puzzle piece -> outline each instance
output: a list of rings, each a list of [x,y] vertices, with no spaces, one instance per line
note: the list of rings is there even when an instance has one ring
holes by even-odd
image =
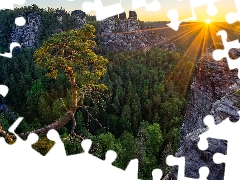
[[[204,118],[204,122],[208,127],[208,131],[205,132],[199,136],[200,140],[198,144],[199,149],[204,150],[208,148],[208,143],[207,138],[213,138],[217,139],[226,140],[228,141],[227,154],[228,155],[219,154],[221,153],[216,153],[213,157],[213,159],[216,164],[221,164],[219,163],[225,162],[225,173],[224,178],[225,180],[236,179],[239,175],[238,170],[239,172],[239,167],[235,164],[238,163],[240,159],[240,147],[238,143],[238,138],[240,135],[240,121],[232,123],[229,119],[229,118],[226,119],[219,124],[215,125],[213,116],[208,115]]]
[[[12,58],[12,53],[14,48],[17,47],[21,47],[21,46],[20,44],[16,42],[12,42],[10,45],[9,50],[10,48],[10,52],[8,53],[6,52],[2,54],[1,52],[0,55],[1,56],[9,58]],[[21,17],[17,17],[16,19],[15,17],[15,24],[18,26],[24,26],[26,22],[25,18]]]
[[[178,158],[171,155],[167,157],[166,161],[169,166],[173,166],[177,165],[178,167],[178,180],[196,180],[196,179],[185,177],[185,158],[183,157]],[[199,172],[200,176],[198,180],[207,180],[207,178],[209,173],[209,169],[206,167],[201,167],[199,170]]]
[[[69,178],[75,179],[79,178],[79,173],[68,173],[71,172],[79,172],[79,169],[81,169],[81,179],[99,179],[110,180],[115,179],[120,180],[124,179],[131,180],[137,180],[138,168],[138,160],[136,159],[131,161],[125,171],[118,168],[112,166],[112,162],[116,159],[117,156],[115,152],[110,150],[106,153],[106,157],[105,160],[98,159],[89,153],[91,142],[90,140],[84,140],[82,143],[82,147],[84,152],[80,154],[70,156],[66,156],[64,146],[57,131],[55,130],[50,130],[47,135],[47,137],[55,142],[55,144],[48,154],[44,157],[32,149],[31,145],[38,141],[38,135],[31,133],[25,142],[15,133],[15,130],[20,123],[24,118],[18,118],[12,125],[9,129],[9,132],[13,133],[17,137],[17,141],[12,145],[7,145],[3,138],[0,138],[0,162],[0,170],[3,170],[5,172],[1,172],[2,177],[7,177],[11,180],[18,178],[21,173],[25,171],[22,169],[27,167],[32,173],[24,174],[24,179],[29,180],[33,178],[30,174],[38,174],[38,177],[33,179],[43,179],[45,172],[48,176],[49,179],[61,178],[62,179]],[[21,166],[16,169],[15,173],[12,173],[12,169],[7,170],[3,167],[9,167],[15,162],[21,162]],[[44,173],[36,173],[40,168]],[[6,154],[10,154],[12,161],[10,160],[8,155]],[[58,163],[60,158],[62,163]],[[155,177],[159,175],[155,173]],[[78,164],[74,164],[75,161]],[[32,164],[36,164],[33,167]],[[63,166],[66,164],[68,166]],[[56,176],[56,171],[58,172]],[[94,173],[91,171],[94,170]]]
[[[8,58],[12,58],[12,53],[14,48],[17,47],[21,47],[21,45],[20,44],[16,42],[12,42],[10,45],[10,52],[8,53],[6,52],[2,54],[0,52],[0,56],[7,57]]]
[[[87,179],[113,180],[112,179],[120,180],[124,179],[129,180],[137,180],[138,170],[138,159],[131,160],[129,164],[125,171],[116,167],[112,166],[112,162],[116,159],[117,155],[114,151],[110,150],[106,153],[106,157],[104,161],[90,154],[89,153],[91,142],[90,140],[83,140],[82,143],[83,153],[69,156],[66,156],[65,151],[61,153],[57,151],[64,149],[64,145],[61,141],[60,137],[56,130],[50,130],[47,135],[48,138],[55,141],[55,151],[51,150],[47,156],[43,156],[32,149],[31,145],[35,143],[38,139],[38,136],[35,134],[30,134],[25,142],[14,132],[16,128],[24,118],[18,118],[9,129],[9,132],[13,133],[17,137],[17,141],[12,145],[7,145],[3,138],[0,138],[0,169],[1,177],[8,177],[9,180],[13,180],[18,178],[28,180],[33,179],[33,174],[35,179],[39,180],[45,178],[45,174],[47,174],[48,179]],[[154,179],[158,178],[161,174],[161,170],[155,170],[153,173]],[[10,168],[13,164],[18,165],[14,170]],[[24,173],[26,169],[32,173]],[[43,173],[39,173],[39,168]],[[62,161],[59,164],[59,158]]]
[[[9,89],[8,87],[4,85],[0,85],[0,96],[1,94],[4,98],[8,93]]]
[[[119,0],[115,0],[113,3],[112,1],[110,6],[109,4],[109,0],[108,3],[103,3],[106,1],[102,0],[96,0],[93,2],[84,2],[82,5],[83,10],[87,12],[94,11],[96,12],[96,17],[98,21],[105,19],[109,17],[123,13],[125,11],[123,7],[125,3],[122,2],[124,1]],[[152,2],[148,3],[147,4],[146,0],[132,0],[132,10],[137,9],[141,7],[145,7],[147,11],[158,11],[161,7],[159,2],[157,1],[159,0],[153,0]],[[109,5],[106,5],[107,4]]]
[[[25,0],[6,0],[4,1],[2,0],[0,4],[0,9],[12,9],[13,11],[14,7],[14,4],[22,5],[27,1]]]
[[[25,18],[21,17],[17,17],[16,19],[15,17],[15,24],[18,26],[23,26],[27,23],[26,22]]]
[[[5,0],[7,1],[2,1],[0,4],[0,10],[3,9],[12,9],[13,11],[14,7],[14,4],[23,5],[25,2],[25,0]],[[14,42],[10,44],[10,51],[9,53],[5,53],[1,54],[0,52],[0,56],[6,57],[8,58],[12,58],[12,52],[15,47],[20,47],[20,44],[16,42]],[[24,26],[26,22],[26,20],[22,17],[19,17],[15,18],[15,24],[18,26]]]
[[[199,7],[205,5],[207,5],[207,10],[208,15],[213,16],[217,14],[218,10],[214,3],[221,0],[204,0],[200,1],[194,0],[170,0],[166,3],[170,4],[172,4],[169,6],[163,6],[163,9],[168,11],[167,12],[168,18],[170,19],[171,23],[166,24],[173,29],[177,31],[181,23],[184,22],[191,20],[197,20],[196,15],[194,9],[194,8]],[[124,12],[123,5],[123,1],[118,0],[114,1],[114,4],[113,4],[105,6],[101,3],[106,1],[96,0],[93,2],[84,2],[82,6],[83,10],[87,12],[93,11],[97,12],[96,13],[97,20],[102,20],[112,16],[117,15]],[[144,0],[132,0],[132,10],[134,10],[143,7],[148,11],[156,11],[160,10],[162,6],[158,0],[153,0],[149,3]],[[167,2],[162,1],[163,4]],[[174,5],[175,7],[174,9],[173,7],[171,5]]]
[[[26,141],[21,140],[14,131],[15,129],[23,119],[23,118],[19,117],[9,129],[9,132],[13,133],[17,138],[17,142],[11,145],[9,145],[5,142],[4,138],[0,138],[0,152],[1,150],[0,157],[0,172],[2,177],[8,177],[8,179],[12,180],[18,178],[20,173],[24,172],[24,167],[25,166],[25,168],[27,164],[33,164],[33,160],[34,161],[41,163],[40,160],[41,155],[32,149],[31,145],[37,141],[39,137],[35,134],[30,134],[27,139]],[[25,179],[31,179],[31,174],[27,172],[24,178]],[[29,166],[28,169],[29,171],[33,171],[35,170],[35,166]],[[19,164],[20,166],[13,169],[11,168],[14,164],[17,165]],[[34,157],[34,159],[32,158],[28,159],[27,157]],[[23,166],[22,166],[24,163],[25,161],[25,165]]]
[[[145,7],[146,11],[156,11],[160,10],[161,6],[159,2],[157,1],[159,0],[153,0],[152,2],[148,3],[147,4],[146,0],[132,0],[132,8],[133,10],[136,9],[143,7]]]
[[[231,24],[237,21],[240,21],[240,1],[239,0],[235,0],[235,5],[237,9],[237,12],[231,12],[226,15],[226,21],[230,24]]]
[[[226,58],[228,62],[229,68],[231,70],[240,67],[240,58],[233,60],[229,57],[229,51],[234,48],[240,48],[240,45],[239,40],[235,40],[230,42],[228,41],[227,40],[227,34],[225,30],[222,30],[220,31],[216,34],[221,36],[224,47],[224,49],[218,49],[213,51],[213,58],[218,61],[222,59],[222,58]],[[240,77],[240,71],[238,71],[238,77]]]
[[[55,144],[54,145],[46,155],[46,156],[58,158],[61,157],[66,156],[66,152],[65,150],[64,143],[62,142],[58,133],[55,129],[52,129],[48,131],[47,136],[48,139],[55,142]]]
[[[71,167],[71,171],[78,170],[83,168],[88,169],[94,169],[94,173],[89,173],[89,170],[83,171],[82,172],[82,173],[86,173],[86,177],[88,177],[88,179],[95,179],[93,178],[110,180],[112,179],[116,179],[123,180],[121,179],[137,180],[138,170],[138,161],[137,159],[131,160],[125,171],[120,169],[113,166],[112,165],[117,156],[116,152],[115,152],[111,150],[107,151],[106,155],[105,156],[105,160],[98,159],[98,158],[90,154],[89,153],[90,147],[92,143],[91,140],[86,139],[88,140],[83,140],[81,144],[84,152],[80,154],[72,155],[68,156],[66,159],[69,163],[77,160],[79,162],[87,162],[86,164],[74,167],[75,168]]]
[[[99,21],[115,15],[117,15],[123,12],[124,12],[124,10],[121,5],[121,2],[111,5],[104,7],[101,1],[102,0],[96,0],[93,2],[84,2],[82,5],[83,10],[87,12],[94,11],[92,10],[96,11],[96,19]]]
[[[207,5],[207,12],[209,16],[215,16],[217,14],[218,10],[215,4],[214,3],[222,0],[204,0],[198,1],[194,0],[190,0],[190,2],[193,10],[194,9],[194,8],[199,7],[205,5]],[[194,10],[193,11],[194,15],[194,20],[196,20],[196,16],[194,12]]]
[[[6,52],[2,54],[0,52],[0,56],[6,57],[8,58],[12,58],[12,53],[14,48],[17,47],[21,47],[21,46],[20,44],[16,42],[12,42],[10,45],[9,50],[10,48],[10,52],[8,53]],[[15,17],[15,24],[18,26],[24,26],[26,22],[25,18],[21,17],[17,17],[16,19]]]
[[[220,0],[200,0],[202,1],[194,0],[182,0],[180,1],[175,2],[175,7],[182,7],[177,9],[179,9],[180,10],[174,9],[170,9],[167,14],[169,19],[170,19],[171,23],[168,23],[167,25],[176,31],[178,30],[179,26],[182,22],[192,21],[197,20],[196,14],[195,13],[194,8],[199,7],[205,5],[207,5],[207,11],[208,15],[212,16],[216,15],[218,11],[217,8],[214,3]],[[185,17],[180,19],[179,18],[180,13],[185,14],[187,15]],[[190,15],[189,12],[186,14],[186,10],[189,11],[190,9],[191,13]],[[183,7],[185,8],[182,8]]]

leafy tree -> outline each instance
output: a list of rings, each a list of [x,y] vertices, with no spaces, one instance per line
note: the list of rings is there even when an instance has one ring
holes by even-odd
[[[104,133],[99,135],[97,138],[98,144],[99,145],[97,149],[96,155],[102,159],[106,158],[105,157],[106,152],[109,150],[113,149],[115,140],[114,135],[111,133],[109,132],[105,134]]]
[[[94,95],[98,96],[100,90],[105,90],[108,88],[103,84],[98,84],[98,82],[102,76],[106,73],[106,65],[108,62],[108,60],[101,56],[99,56],[92,51],[92,50],[96,45],[95,41],[91,40],[94,38],[95,28],[91,25],[86,25],[80,30],[72,30],[58,34],[55,34],[45,41],[41,47],[35,51],[34,56],[36,64],[39,68],[42,68],[47,70],[46,76],[57,79],[60,73],[64,73],[70,84],[70,89],[71,93],[69,101],[69,107],[64,104],[66,111],[64,115],[59,119],[53,123],[40,129],[34,131],[35,133],[44,135],[51,129],[59,129],[62,127],[72,119],[73,121],[72,133],[74,133],[76,123],[74,115],[79,107],[84,107],[84,101],[85,97],[89,97],[94,98]],[[21,134],[22,137],[26,137],[30,132]]]

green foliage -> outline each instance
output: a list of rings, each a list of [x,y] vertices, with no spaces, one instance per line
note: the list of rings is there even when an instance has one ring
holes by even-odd
[[[163,139],[161,131],[159,124],[155,123],[151,125],[149,125],[146,129],[146,140],[147,138],[146,143],[146,147],[148,147],[147,151],[148,151],[149,154],[154,154],[158,153],[161,146],[163,142]]]
[[[87,20],[93,24],[84,26],[82,30],[73,30],[76,26],[76,20],[63,10],[63,24],[59,23],[56,19],[55,10],[50,8],[43,10],[34,5],[14,11],[6,10],[0,11],[0,22],[5,25],[0,27],[1,51],[7,51],[8,42],[17,12],[25,16],[31,12],[40,13],[42,22],[40,30],[40,47],[37,51],[30,49],[22,49],[15,52],[13,59],[0,58],[0,83],[8,86],[10,90],[4,101],[14,112],[25,118],[17,132],[24,132],[39,128],[56,120],[71,106],[71,86],[70,77],[76,77],[77,92],[83,92],[90,86],[91,90],[108,88],[109,96],[100,102],[97,107],[88,110],[97,120],[89,120],[89,114],[80,107],[75,114],[76,124],[75,132],[85,138],[89,138],[93,140],[92,154],[104,159],[106,151],[111,149],[117,152],[118,156],[113,165],[125,169],[131,159],[138,158],[140,165],[139,177],[143,179],[151,179],[151,171],[155,168],[166,168],[161,157],[165,157],[168,152],[174,153],[177,149],[186,101],[180,92],[184,91],[185,82],[194,66],[190,61],[185,61],[183,67],[178,67],[172,72],[182,57],[180,53],[165,51],[158,48],[153,49],[148,52],[111,52],[100,49],[94,41],[101,41],[100,37],[95,38],[94,34],[98,24],[93,17],[87,16]],[[73,122],[69,122],[65,127],[59,130],[62,139],[68,154],[76,154],[82,152],[79,140],[70,135]],[[50,149],[47,139],[42,138],[40,143],[34,147],[44,154]],[[2,127],[7,128],[13,121],[10,116],[2,114],[0,118]],[[92,99],[96,97],[91,95],[85,96],[84,103],[88,107],[93,105]],[[54,34],[56,29],[63,29],[62,33]],[[165,81],[170,77],[172,73],[171,81]]]
[[[33,144],[32,147],[41,154],[45,156],[53,146],[54,144],[54,142],[49,140],[47,137],[43,137],[39,139],[37,143]]]
[[[55,34],[45,41],[41,47],[35,51],[34,58],[35,56],[37,66],[42,68],[46,68],[50,71],[46,74],[50,77],[56,79],[61,71],[65,73],[69,79],[72,75],[77,77],[76,82],[80,88],[84,88],[90,86],[96,86],[96,82],[101,78],[106,71],[106,64],[108,63],[107,59],[106,59],[101,56],[96,55],[91,49],[95,47],[96,45],[95,41],[91,40],[94,36],[95,31],[94,27],[90,25],[86,25],[80,30],[72,30],[60,33],[61,34]],[[103,83],[102,85],[98,85],[98,87],[104,87]]]
[[[114,145],[115,138],[113,134],[109,132],[105,134],[101,134],[97,137],[98,147],[96,154],[96,155],[102,159],[105,159],[105,153],[109,150],[113,149]]]
[[[238,95],[240,95],[240,89],[239,89],[234,92]]]

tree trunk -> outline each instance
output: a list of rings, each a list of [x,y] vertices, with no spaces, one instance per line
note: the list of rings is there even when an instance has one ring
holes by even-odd
[[[53,129],[58,130],[68,123],[72,118],[75,113],[76,112],[70,111],[68,111],[65,115],[55,122],[42,128],[29,132],[19,134],[20,137],[25,139],[26,138],[27,138],[30,133],[35,133],[40,136],[42,136],[46,135],[49,130]]]
[[[76,79],[73,71],[72,68],[69,68],[68,74],[69,74],[70,78],[69,80],[71,84],[71,106],[70,110],[67,111],[65,115],[53,123],[42,128],[35,130],[31,132],[28,132],[19,134],[20,137],[25,139],[26,138],[27,138],[30,133],[35,133],[40,136],[43,136],[47,134],[49,130],[53,129],[58,130],[68,123],[74,116],[78,107],[78,94],[77,90],[78,88],[76,83]]]

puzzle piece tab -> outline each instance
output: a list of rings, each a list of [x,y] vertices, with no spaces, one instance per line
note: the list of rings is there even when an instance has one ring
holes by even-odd
[[[25,2],[25,0],[5,0],[0,3],[0,10],[3,9],[12,9],[13,11],[14,7],[14,4],[23,5]],[[2,54],[1,52],[0,55],[1,56],[9,58],[12,58],[12,52],[15,47],[20,47],[20,44],[16,42],[12,42],[14,43],[11,43],[9,48],[10,50],[10,51],[8,54],[7,52]],[[18,26],[24,26],[26,22],[25,18],[21,17],[17,17],[16,19],[15,17],[15,24]]]
[[[0,53],[0,57],[1,56],[9,58],[12,58],[12,53],[14,48],[17,47],[21,47],[21,45],[20,44],[16,42],[12,42],[10,45],[9,50],[10,48],[10,52]]]
[[[219,124],[215,126],[214,119],[212,116],[209,115],[204,118],[204,123],[208,126],[209,130],[205,132],[199,136],[200,140],[198,145],[199,149],[204,150],[208,148],[208,143],[207,138],[213,138],[217,139],[226,140],[228,141],[227,154],[228,155],[219,154],[221,153],[216,153],[213,157],[213,159],[216,164],[221,164],[219,163],[225,162],[225,173],[224,178],[225,180],[236,179],[239,175],[239,168],[237,164],[240,160],[240,147],[238,143],[236,143],[240,141],[238,139],[240,135],[240,121],[236,122],[231,122],[228,118],[224,120]]]
[[[32,175],[37,175],[33,177],[38,180],[46,178],[46,173],[49,180],[50,179],[81,179],[86,180],[90,179],[109,180],[115,179],[118,180],[126,179],[127,180],[138,180],[138,159],[131,160],[129,164],[125,171],[113,166],[112,163],[116,158],[117,156],[115,152],[111,150],[106,153],[106,159],[102,160],[88,153],[92,142],[89,140],[82,140],[82,147],[85,152],[76,155],[66,156],[65,150],[63,153],[59,153],[61,149],[64,149],[64,145],[61,141],[60,137],[56,130],[50,130],[47,135],[48,138],[55,141],[55,151],[51,153],[44,156],[33,150],[31,146],[33,144],[38,140],[38,136],[35,134],[30,134],[26,141],[22,140],[14,131],[23,119],[24,118],[18,118],[9,129],[9,132],[13,133],[17,137],[17,141],[12,145],[8,145],[3,138],[0,138],[0,169],[1,177],[8,177],[9,180],[13,180],[18,178],[28,180],[33,179]],[[162,170],[154,170],[153,176],[156,178],[160,177],[161,173],[158,172]],[[24,173],[26,169],[32,173]],[[14,167],[14,171],[11,167],[13,165],[19,165]],[[43,173],[39,173],[39,168]],[[59,164],[59,158],[62,161]]]
[[[218,11],[217,8],[214,3],[220,0],[200,0],[202,1],[194,0],[181,0],[174,3],[177,8],[173,8],[169,10],[167,15],[171,22],[172,23],[166,24],[174,30],[177,31],[179,27],[179,26],[182,22],[193,21],[197,20],[196,14],[194,10],[194,8],[199,7],[205,5],[207,5],[207,11],[208,15],[212,16],[216,15]],[[184,14],[185,16],[180,19],[179,16],[180,14]]]
[[[22,5],[27,1],[25,0],[2,0],[0,4],[0,9],[12,9],[13,11],[14,7],[14,4]]]
[[[0,85],[0,95],[2,95],[4,97],[8,94],[9,88],[5,85]]]
[[[147,0],[132,0],[132,8],[133,10],[143,7],[145,7],[146,11],[156,11],[160,10],[161,6],[158,0],[154,0],[151,2],[149,3],[145,1]]]
[[[235,5],[237,9],[237,12],[231,12],[226,15],[226,21],[230,24],[231,24],[237,21],[240,21],[240,1],[239,0],[235,0]]]
[[[224,49],[218,49],[213,51],[213,58],[218,61],[224,58],[226,58],[228,62],[229,68],[230,70],[235,69],[240,67],[240,56],[238,59],[232,60],[229,56],[229,51],[234,48],[238,49],[240,46],[239,40],[235,40],[230,42],[228,41],[227,40],[227,32],[224,30],[222,30],[218,32],[217,35],[221,36],[224,47]],[[240,79],[240,69],[238,72],[238,76]]]
[[[93,2],[84,2],[82,5],[83,10],[87,12],[94,11],[96,12],[96,19],[99,21],[115,15],[117,15],[123,12],[124,12],[124,10],[121,4],[121,2],[111,5],[107,6],[103,6],[101,0],[96,0]]]
[[[185,176],[185,158],[183,157],[178,158],[171,155],[167,157],[166,161],[169,166],[173,166],[177,165],[178,167],[178,180],[197,180],[192,178],[186,177]],[[208,175],[209,173],[209,169],[206,167],[201,167],[199,170],[199,172],[200,176],[198,180],[207,180]]]

